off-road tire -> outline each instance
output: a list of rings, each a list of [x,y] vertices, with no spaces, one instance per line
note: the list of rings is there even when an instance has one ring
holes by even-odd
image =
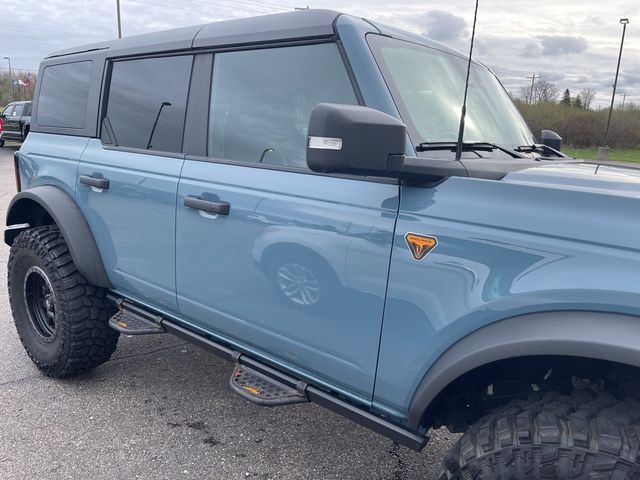
[[[107,299],[105,290],[88,284],[75,266],[64,239],[57,226],[43,226],[25,230],[15,240],[11,248],[8,264],[8,281],[9,299],[14,320],[20,339],[30,358],[41,371],[48,376],[56,378],[72,377],[89,371],[108,360],[116,348],[119,334],[108,326],[108,320],[115,311],[114,303]],[[36,319],[36,306],[46,303],[26,300],[38,295],[30,292],[39,290],[32,285],[42,285],[41,291],[48,290],[47,303],[48,324],[43,327]]]
[[[640,403],[628,397],[620,400],[607,393],[596,394],[588,391],[574,391],[571,396],[556,394],[548,394],[510,403],[497,409],[474,424],[454,446],[444,460],[440,480],[456,479],[489,480],[505,479],[640,479],[639,449],[640,445],[640,432],[639,419]]]

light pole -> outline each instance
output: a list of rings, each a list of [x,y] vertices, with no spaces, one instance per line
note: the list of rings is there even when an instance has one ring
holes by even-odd
[[[608,161],[609,148],[608,143],[610,125],[615,98],[618,78],[624,42],[627,24],[629,24],[629,18],[621,18],[619,22],[623,25],[623,29],[619,54],[616,71],[610,108],[604,137],[603,146],[598,149],[598,160]]]
[[[118,38],[122,38],[121,23],[121,17],[120,4],[120,0],[116,0],[117,16],[118,36]]]
[[[11,61],[10,57],[4,57],[4,59],[8,60],[9,70],[9,77],[11,88],[12,96],[12,100],[15,101],[15,91],[14,87],[12,74]]]

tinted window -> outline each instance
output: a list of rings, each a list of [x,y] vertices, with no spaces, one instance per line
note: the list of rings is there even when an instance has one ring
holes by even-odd
[[[116,62],[113,65],[106,114],[102,124],[102,139],[104,143],[133,148],[148,149],[171,152],[180,152],[182,143],[187,98],[192,60],[192,56],[177,56]]]
[[[74,128],[83,128],[85,124],[87,103],[91,77],[92,61],[84,61],[45,67],[41,88],[38,100],[37,123],[42,126]]]
[[[12,116],[22,116],[23,114],[24,108],[24,104],[19,104],[17,105],[16,105],[14,110],[12,114]]]
[[[306,152],[307,131],[310,111],[317,103],[324,102],[347,104],[357,104],[357,99],[336,44],[319,44],[216,54],[214,62],[208,146],[208,156],[240,161],[302,167],[306,166]]]
[[[3,116],[7,116],[7,117],[11,115],[14,109],[14,105],[9,105],[3,110],[2,115]]]

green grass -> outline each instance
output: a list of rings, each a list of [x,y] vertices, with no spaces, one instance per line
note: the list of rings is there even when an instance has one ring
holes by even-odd
[[[640,149],[612,149],[609,152],[609,160],[613,161],[630,162],[635,162],[640,163]],[[597,147],[589,148],[577,149],[569,147],[564,147],[562,151],[566,154],[578,158],[593,160],[597,160]]]

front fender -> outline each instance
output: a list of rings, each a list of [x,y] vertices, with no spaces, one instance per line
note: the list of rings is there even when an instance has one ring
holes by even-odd
[[[493,323],[468,335],[448,349],[435,363],[423,378],[415,392],[409,408],[407,426],[417,430],[421,425],[424,413],[432,402],[450,383],[471,370],[495,361],[524,356],[543,355],[562,355],[607,360],[640,368],[640,317],[628,315],[594,312],[570,311],[559,311],[531,314],[514,317]]]
[[[106,288],[112,287],[103,263],[92,232],[84,216],[75,202],[69,195],[59,188],[49,185],[32,188],[18,193],[12,200],[8,208],[6,220],[6,226],[16,226],[5,230],[5,243],[12,245],[17,235],[26,228],[25,224],[31,227],[54,223],[58,226],[66,242],[75,265],[82,275],[93,285]]]

